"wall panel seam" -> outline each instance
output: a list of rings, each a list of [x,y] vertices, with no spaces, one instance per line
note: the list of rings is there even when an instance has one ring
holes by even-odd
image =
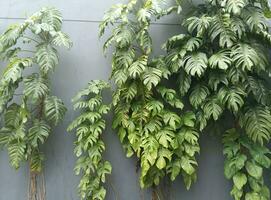
[[[75,19],[63,19],[64,22],[71,22],[86,23],[100,23],[103,21],[95,20],[91,20]],[[181,26],[181,24],[175,23],[164,23],[154,22],[150,24],[154,25],[158,25],[173,26]],[[1,20],[24,20],[27,18],[21,17],[0,17]]]

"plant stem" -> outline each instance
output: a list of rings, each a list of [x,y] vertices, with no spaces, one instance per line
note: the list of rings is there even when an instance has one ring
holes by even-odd
[[[157,188],[156,186],[153,186],[152,195],[152,200],[161,200],[161,199],[158,193]]]
[[[30,173],[29,177],[30,177],[29,183],[28,196],[28,200],[44,200],[46,199],[45,180],[44,173],[42,172],[40,173],[33,171],[30,169]]]
[[[38,41],[32,38],[27,36],[23,36],[23,38],[28,39],[36,43],[40,43]]]
[[[45,179],[44,175],[42,171],[40,172],[32,171],[31,168],[31,159],[30,161],[29,169],[30,171],[30,183],[29,195],[29,200],[45,200],[46,191],[45,184]],[[42,119],[44,102],[44,97],[42,97],[38,106],[35,108],[33,109],[37,109],[37,114],[36,118],[39,120],[41,120]],[[32,155],[31,156],[32,158]]]
[[[30,168],[30,177],[29,188],[29,192],[28,196],[29,200],[38,200],[37,197],[37,173],[32,171],[31,170]]]

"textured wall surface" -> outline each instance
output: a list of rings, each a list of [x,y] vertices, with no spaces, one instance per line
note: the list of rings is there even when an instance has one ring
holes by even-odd
[[[69,122],[75,117],[76,113],[73,112],[70,100],[76,93],[80,89],[86,85],[89,80],[94,79],[107,79],[110,73],[110,54],[105,58],[102,52],[102,40],[98,40],[98,25],[105,11],[113,4],[121,2],[123,0],[101,0],[97,1],[93,0],[0,0],[0,30],[1,32],[11,23],[19,22],[43,6],[50,5],[56,6],[63,13],[64,21],[64,31],[70,35],[74,43],[73,48],[69,51],[60,51],[60,64],[53,76],[53,93],[62,98],[69,109],[63,124],[55,128],[48,141],[45,146],[46,161],[45,168],[47,195],[47,200],[78,200],[76,192],[76,188],[79,178],[73,175],[73,168],[75,161],[73,154],[73,135],[66,132],[66,128]],[[198,159],[199,163],[198,181],[193,186],[190,191],[186,191],[183,185],[181,177],[167,188],[169,194],[166,199],[179,200],[228,200],[232,199],[229,194],[230,190],[230,183],[223,177],[223,160],[221,140],[218,136],[212,136],[205,134],[201,136],[201,153]],[[110,121],[108,127],[105,133],[105,140],[107,148],[106,154],[106,158],[110,160],[113,166],[113,173],[109,179],[111,184],[107,185],[108,191],[107,200],[133,200],[150,199],[150,191],[144,191],[140,190],[138,182],[138,175],[135,168],[136,163],[134,159],[130,159],[126,158],[116,134],[110,127]],[[26,196],[28,181],[28,172],[26,166],[17,171],[10,168],[6,152],[0,152],[0,200],[25,200]],[[181,30],[177,19],[172,19],[172,17],[168,17],[152,25],[152,32],[156,51],[159,52],[160,46],[168,36],[173,35]],[[3,69],[3,64],[1,64],[0,69]]]

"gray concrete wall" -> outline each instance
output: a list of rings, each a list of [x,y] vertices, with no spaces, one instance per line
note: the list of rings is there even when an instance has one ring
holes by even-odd
[[[73,48],[69,51],[61,51],[60,60],[60,64],[53,77],[53,92],[64,100],[69,110],[63,124],[55,128],[54,132],[50,137],[45,147],[46,159],[45,170],[47,194],[47,200],[78,200],[76,189],[79,178],[73,175],[73,169],[75,161],[73,154],[73,145],[74,135],[66,133],[66,128],[69,122],[75,117],[70,100],[76,93],[80,89],[86,85],[89,80],[94,79],[107,79],[110,73],[110,54],[106,59],[102,52],[102,42],[98,38],[98,25],[102,18],[105,11],[113,4],[121,2],[123,0],[101,0],[97,1],[93,0],[0,0],[0,29],[1,33],[9,24],[19,22],[25,17],[36,11],[43,6],[50,5],[56,6],[63,13],[64,19],[64,29],[71,37],[74,43]],[[223,177],[223,160],[221,140],[218,136],[201,135],[201,153],[199,157],[199,170],[197,183],[192,187],[190,191],[185,190],[181,177],[168,188],[170,193],[170,199],[175,200],[228,200],[232,199],[229,194],[230,190],[230,183]],[[131,200],[150,199],[150,191],[141,191],[138,182],[138,175],[135,168],[135,160],[126,158],[116,134],[110,127],[110,121],[108,127],[105,133],[105,140],[107,148],[106,154],[106,158],[110,160],[113,166],[113,174],[109,178],[111,183],[117,192],[118,200]],[[16,172],[10,168],[6,152],[0,152],[0,200],[26,200],[28,173],[26,165]],[[177,20],[169,17],[152,25],[152,31],[154,39],[155,48],[159,51],[161,43],[169,36],[173,35],[181,30]],[[116,195],[113,191],[112,186],[108,185],[108,191],[107,200],[116,200]],[[1,70],[4,65],[0,65]]]

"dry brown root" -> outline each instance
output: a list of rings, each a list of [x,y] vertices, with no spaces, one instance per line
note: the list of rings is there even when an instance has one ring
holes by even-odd
[[[39,173],[31,171],[30,170],[29,181],[28,198],[28,200],[44,200],[46,199],[46,195],[45,180],[44,174],[43,172]]]

